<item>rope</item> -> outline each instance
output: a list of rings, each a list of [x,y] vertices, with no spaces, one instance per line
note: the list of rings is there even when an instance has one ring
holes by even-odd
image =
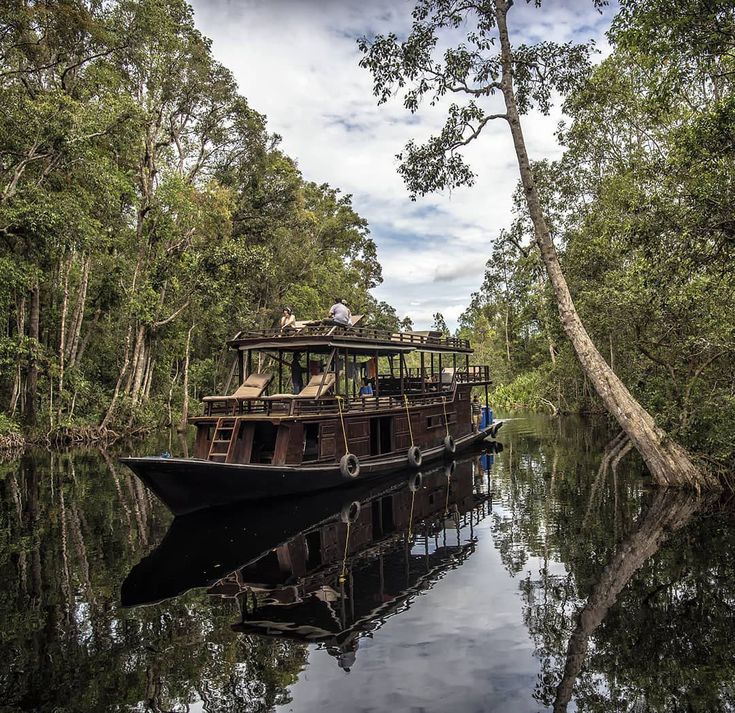
[[[405,393],[404,398],[406,408],[408,425],[411,442],[411,447],[414,448],[414,441],[412,432],[412,428],[411,424],[409,407],[407,395]]]
[[[450,491],[451,471],[449,471],[447,477],[446,493],[445,506],[445,518],[449,511],[448,508],[448,503]]]
[[[448,427],[448,419],[446,409],[446,397],[442,396],[442,402],[443,406],[444,418],[446,428],[446,432],[447,436],[451,436],[450,435]]]
[[[347,525],[345,541],[345,546],[342,564],[342,569],[338,579],[340,585],[346,583],[346,569],[348,552],[350,532],[351,523],[348,520]]]
[[[343,415],[341,403],[343,397],[337,395],[336,397],[338,405],[338,409],[340,418],[343,435],[345,446],[345,453],[349,453],[349,451]]]
[[[412,536],[412,530],[414,506],[415,494],[416,491],[412,491],[412,496],[410,512],[409,520],[408,535],[408,540],[410,540]]]

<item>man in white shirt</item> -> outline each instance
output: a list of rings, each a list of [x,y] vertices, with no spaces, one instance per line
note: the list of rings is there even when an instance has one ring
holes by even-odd
[[[330,309],[329,315],[335,324],[343,326],[350,326],[351,312],[347,306],[346,306],[341,298],[336,298],[335,303]]]

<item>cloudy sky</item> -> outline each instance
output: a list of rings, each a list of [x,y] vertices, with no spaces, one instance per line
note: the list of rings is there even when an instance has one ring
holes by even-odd
[[[396,100],[377,108],[368,71],[360,69],[356,38],[375,33],[406,33],[410,25],[411,0],[193,0],[197,25],[213,42],[214,57],[233,71],[242,92],[253,108],[267,115],[270,130],[283,136],[282,149],[297,161],[306,180],[325,182],[353,195],[353,206],[369,223],[383,269],[384,281],[374,295],[396,307],[400,316],[409,315],[418,329],[429,326],[434,312],[441,311],[452,329],[474,290],[480,287],[493,240],[510,221],[511,194],[519,177],[507,125],[491,122],[480,141],[473,144],[467,156],[478,176],[475,186],[411,201],[397,172],[395,155],[411,137],[423,141],[443,125],[443,108],[423,108],[413,116]],[[612,12],[596,13],[590,0],[546,0],[541,10],[517,1],[508,18],[513,43],[543,40],[586,41],[593,38],[602,49]],[[553,133],[561,116],[557,109],[548,118],[537,114],[526,116],[524,127],[531,159],[560,155]]]

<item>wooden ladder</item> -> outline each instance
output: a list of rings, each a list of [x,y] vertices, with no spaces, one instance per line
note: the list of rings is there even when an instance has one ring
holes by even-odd
[[[218,420],[209,449],[208,460],[227,462],[235,438],[237,418],[220,417]]]

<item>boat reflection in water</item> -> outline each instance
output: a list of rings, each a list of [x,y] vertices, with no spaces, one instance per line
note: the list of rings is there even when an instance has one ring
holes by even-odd
[[[175,519],[159,547],[132,569],[122,586],[122,605],[136,606],[174,597],[193,588],[206,587],[211,596],[237,599],[241,620],[233,626],[236,631],[322,644],[336,658],[339,666],[348,671],[354,662],[359,639],[378,629],[388,618],[409,608],[411,600],[471,555],[477,542],[472,529],[490,513],[489,470],[492,454],[481,454],[422,473],[412,473],[350,491],[348,501],[343,492],[327,492],[273,504],[204,512]]]

